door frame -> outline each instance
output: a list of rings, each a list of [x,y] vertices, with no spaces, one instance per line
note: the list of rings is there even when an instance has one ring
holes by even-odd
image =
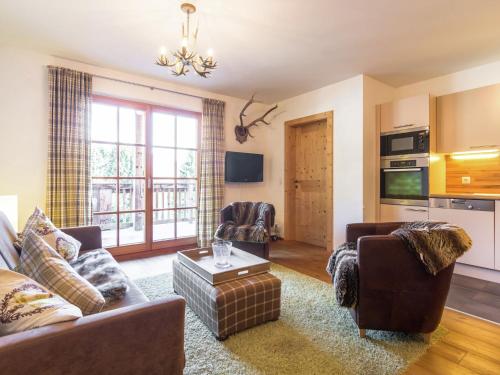
[[[145,157],[145,190],[146,190],[144,214],[145,214],[145,241],[141,243],[106,247],[115,256],[127,258],[134,255],[141,256],[146,256],[167,253],[174,253],[181,249],[191,248],[197,246],[196,236],[153,241],[153,187],[152,162],[153,158],[152,125],[152,116],[154,112],[159,112],[170,113],[176,116],[183,114],[187,116],[197,118],[198,123],[197,156],[197,193],[199,198],[200,178],[201,136],[202,118],[202,114],[197,112],[152,104],[145,102],[112,97],[98,94],[94,94],[91,101],[116,106],[121,106],[145,111],[146,115],[145,134],[146,138],[144,146],[146,154]],[[118,157],[117,176],[109,178],[119,178],[119,155]],[[117,236],[119,236],[119,223],[117,223]],[[116,214],[120,213],[118,201]],[[177,197],[176,199],[174,211],[177,209]],[[117,187],[119,190],[119,182]]]
[[[327,218],[326,251],[332,251],[333,247],[333,164],[333,111],[328,111],[287,121],[284,123],[285,131],[285,145],[284,154],[285,168],[284,179],[285,183],[284,238],[287,240],[295,240],[295,175],[295,160],[291,156],[295,156],[295,141],[294,136],[296,128],[320,121],[325,121],[327,138],[326,142],[327,146],[326,152],[327,162],[326,180],[327,192]]]

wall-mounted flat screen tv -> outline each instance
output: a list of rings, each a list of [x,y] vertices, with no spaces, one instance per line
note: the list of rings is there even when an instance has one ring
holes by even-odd
[[[250,153],[232,152],[228,151],[225,155],[225,182],[263,182],[263,155]]]

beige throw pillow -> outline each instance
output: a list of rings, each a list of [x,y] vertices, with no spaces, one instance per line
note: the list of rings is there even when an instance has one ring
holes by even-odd
[[[50,292],[40,284],[26,276],[13,271],[0,269],[0,336],[9,334],[56,323],[78,319],[82,317],[82,313],[78,307],[70,304],[62,298]]]
[[[65,259],[69,262],[75,260],[78,256],[81,244],[78,240],[58,229],[44,213],[40,208],[36,207],[34,212],[28,220],[23,231],[19,236],[20,240],[22,243],[21,247],[28,231],[32,230],[44,240]]]
[[[23,250],[21,254],[21,269],[24,274],[34,279],[46,287],[53,292],[59,295],[82,310],[83,314],[92,314],[100,311],[104,305],[105,301],[104,298],[99,291],[83,278],[50,246],[39,236],[33,231],[29,231],[25,237],[23,245]]]

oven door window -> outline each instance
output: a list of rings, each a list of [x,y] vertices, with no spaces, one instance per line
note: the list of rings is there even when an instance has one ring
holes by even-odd
[[[420,170],[416,169],[415,171],[384,171],[383,176],[383,192],[384,198],[407,199],[421,199],[427,195],[425,190],[425,174]]]
[[[390,141],[391,145],[390,146],[390,150],[393,152],[413,152],[414,148],[414,137],[410,136],[405,137],[393,138]]]

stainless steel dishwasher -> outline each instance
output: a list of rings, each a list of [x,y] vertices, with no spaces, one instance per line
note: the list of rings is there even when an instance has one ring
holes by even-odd
[[[430,198],[429,203],[429,216],[430,220],[447,222],[462,227],[469,235],[472,239],[473,243],[472,248],[456,261],[466,264],[485,268],[494,269],[495,259],[494,241],[495,221],[495,200],[490,200],[447,198]]]

